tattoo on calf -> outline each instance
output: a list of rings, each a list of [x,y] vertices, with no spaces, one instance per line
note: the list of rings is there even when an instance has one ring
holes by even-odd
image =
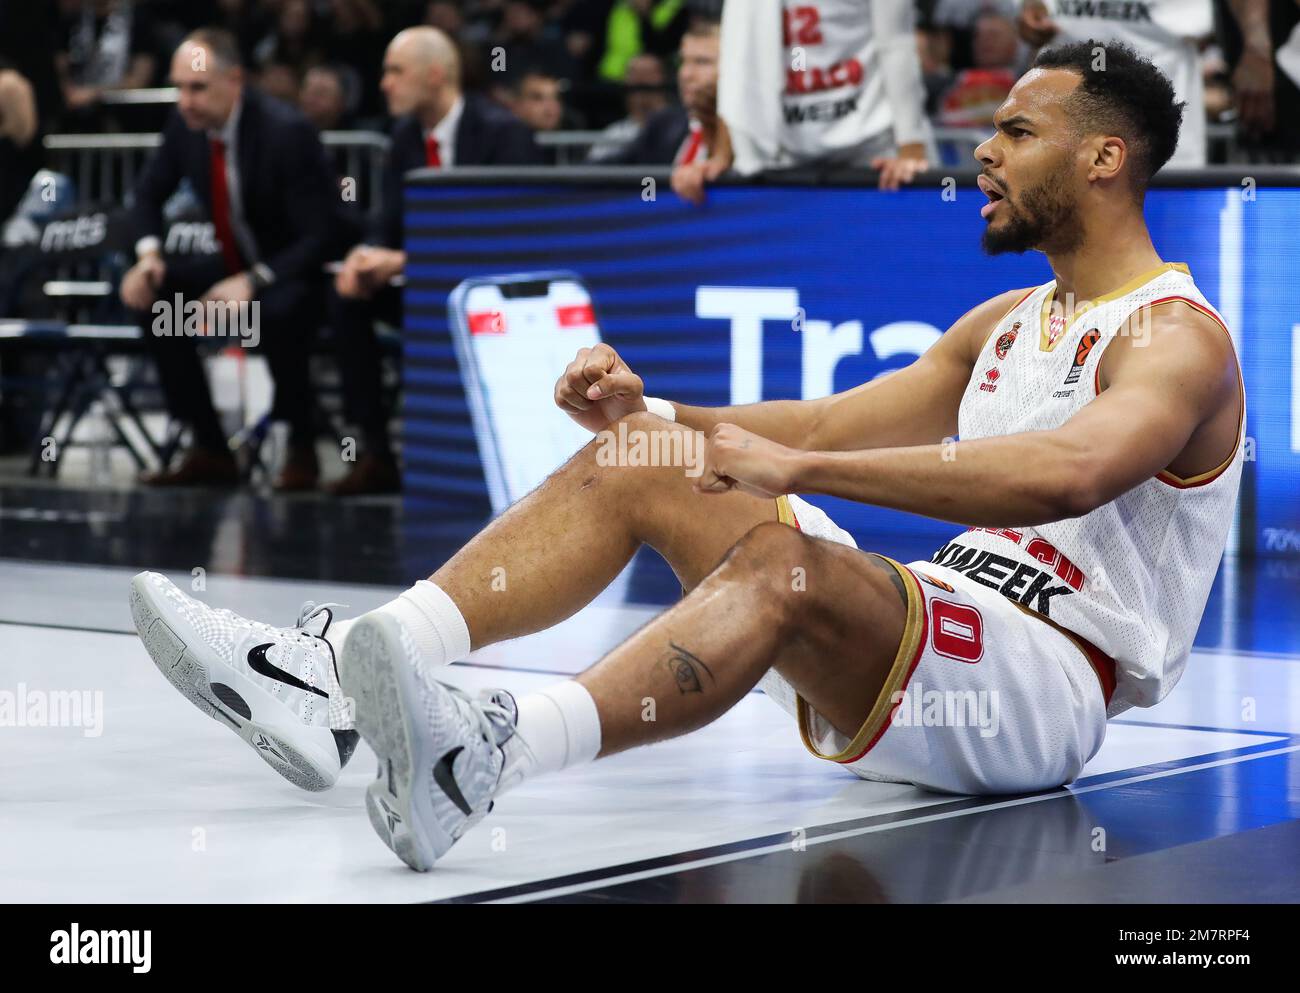
[[[717,682],[710,669],[696,656],[684,648],[670,642],[670,651],[663,663],[671,673],[681,694],[694,693],[703,693],[703,687],[700,675],[701,671],[707,676],[711,682]]]

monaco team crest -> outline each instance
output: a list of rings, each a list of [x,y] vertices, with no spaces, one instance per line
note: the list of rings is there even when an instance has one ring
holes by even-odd
[[[1000,336],[996,342],[995,353],[999,360],[1005,359],[1008,352],[1016,339],[1021,322],[1015,322],[1011,329]]]

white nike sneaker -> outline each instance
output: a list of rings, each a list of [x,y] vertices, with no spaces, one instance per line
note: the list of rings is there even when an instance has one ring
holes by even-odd
[[[527,749],[515,732],[518,713],[513,697],[504,690],[491,691],[484,702],[473,701],[464,691],[436,680],[420,658],[407,631],[396,618],[375,611],[355,621],[340,651],[338,681],[355,703],[356,728],[379,757],[378,779],[368,787],[366,801],[371,823],[380,838],[412,869],[425,872],[471,827],[487,815],[500,785],[512,749]]]
[[[303,789],[320,791],[333,787],[359,740],[356,731],[332,731],[328,725],[329,669],[334,663],[333,650],[323,636],[332,620],[331,604],[305,604],[294,628],[277,628],[241,617],[228,610],[212,608],[186,595],[162,575],[146,571],[132,578],[130,597],[132,615],[141,640],[163,675],[200,710],[231,728],[282,776]]]

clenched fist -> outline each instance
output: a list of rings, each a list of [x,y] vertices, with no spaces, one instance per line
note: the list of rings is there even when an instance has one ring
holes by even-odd
[[[601,343],[592,348],[582,348],[557,382],[555,389],[555,403],[580,425],[595,434],[627,414],[646,410],[643,382],[608,344]]]
[[[720,493],[735,489],[763,498],[774,498],[791,492],[795,485],[800,452],[747,431],[734,425],[723,423],[715,426],[708,436],[703,472],[693,488],[702,493]]]

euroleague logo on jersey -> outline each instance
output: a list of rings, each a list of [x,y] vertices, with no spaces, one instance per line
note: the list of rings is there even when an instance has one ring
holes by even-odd
[[[995,354],[999,360],[1004,360],[1016,339],[1022,322],[1015,322],[1010,330],[1001,335],[998,339],[995,346]]]
[[[1075,385],[1080,378],[1083,368],[1096,344],[1101,340],[1101,333],[1098,329],[1092,328],[1079,340],[1072,365],[1063,385]]]

